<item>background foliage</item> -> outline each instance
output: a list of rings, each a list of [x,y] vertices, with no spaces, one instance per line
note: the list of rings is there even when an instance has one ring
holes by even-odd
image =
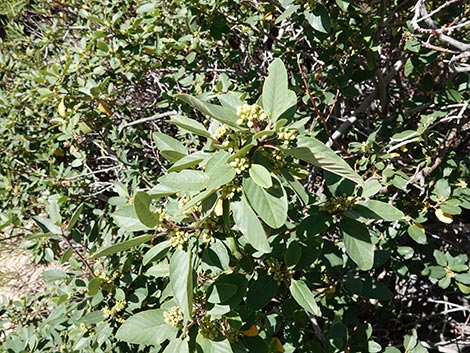
[[[1,237],[22,236],[36,263],[59,260],[65,268],[44,273],[48,291],[0,307],[1,321],[13,323],[13,330],[2,334],[0,349],[10,352],[183,352],[187,351],[222,352],[340,352],[421,352],[446,340],[458,343],[468,337],[468,297],[470,293],[468,210],[470,206],[468,140],[468,75],[458,47],[448,45],[435,30],[451,26],[469,15],[466,2],[452,2],[422,22],[414,9],[423,1],[190,1],[69,0],[61,1],[18,1],[1,3],[0,102],[0,179],[1,227],[10,231]],[[258,104],[267,114],[267,121],[257,109],[252,127],[236,110],[245,103]],[[466,37],[464,25],[449,33],[459,42]],[[424,3],[429,12],[443,4],[435,0]],[[455,312],[443,311],[444,305],[454,305]]]

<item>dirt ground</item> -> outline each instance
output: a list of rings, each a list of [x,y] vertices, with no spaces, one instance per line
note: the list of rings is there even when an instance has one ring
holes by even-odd
[[[35,292],[42,289],[43,281],[42,283],[41,274],[48,266],[38,265],[32,263],[29,255],[21,248],[17,242],[0,244],[0,297],[4,296],[3,300],[16,300],[28,292]]]

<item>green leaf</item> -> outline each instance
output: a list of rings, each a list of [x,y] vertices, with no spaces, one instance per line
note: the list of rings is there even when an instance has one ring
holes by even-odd
[[[235,284],[229,283],[220,283],[216,281],[213,285],[211,289],[210,294],[207,300],[211,303],[218,304],[227,304],[232,297],[237,293],[238,288]]]
[[[211,139],[211,135],[202,124],[197,121],[194,120],[180,115],[173,115],[169,122],[177,126],[195,134],[204,137]]]
[[[209,156],[210,154],[206,152],[202,151],[198,151],[194,153],[181,158],[172,165],[168,170],[168,172],[174,172],[179,171],[184,169],[188,169],[196,165],[197,165]]]
[[[404,130],[406,131],[402,131],[393,135],[390,139],[391,142],[405,142],[403,141],[409,140],[414,141],[418,135],[419,135],[417,131],[413,130]]]
[[[174,297],[176,302],[183,313],[186,321],[190,320],[192,316],[193,294],[193,279],[192,256],[191,251],[185,251],[177,248],[170,261],[170,282]]]
[[[182,214],[188,210],[189,210],[200,202],[204,201],[206,199],[211,196],[214,192],[214,190],[206,190],[202,192],[191,198],[189,202],[187,202],[183,208],[179,210],[179,214]]]
[[[409,226],[407,230],[408,234],[416,243],[421,244],[423,245],[427,243],[427,240],[426,235],[424,229],[421,228],[414,224]]]
[[[297,195],[299,199],[302,203],[303,205],[307,205],[309,202],[309,194],[302,183],[294,177],[291,175],[289,171],[283,169],[282,172],[282,176],[287,183],[290,187]]]
[[[163,352],[164,353],[189,353],[189,346],[188,341],[178,338],[172,341],[171,341],[169,345],[167,346]]]
[[[157,264],[156,264],[148,269],[145,273],[146,275],[155,277],[156,278],[162,278],[169,277],[169,264],[161,262]]]
[[[406,40],[405,45],[405,50],[408,50],[415,53],[419,53],[421,46],[419,41],[412,39],[408,39],[410,40]]]
[[[252,164],[249,170],[249,174],[253,181],[260,186],[264,188],[270,188],[272,185],[272,181],[271,176],[268,170],[263,166],[259,164]]]
[[[261,275],[254,282],[250,283],[249,289],[247,294],[246,303],[248,307],[254,310],[258,310],[264,308],[276,295],[278,291],[278,287],[275,281],[272,276],[266,275]]]
[[[331,22],[327,10],[321,4],[317,3],[313,11],[305,11],[304,14],[307,21],[313,29],[319,32],[327,34],[330,32],[331,26]]]
[[[347,212],[346,211],[346,215],[352,218],[358,218],[354,216],[358,216],[370,219],[382,219],[388,221],[396,221],[404,218],[403,212],[391,205],[380,201],[374,200],[358,201],[352,209]]]
[[[218,151],[208,160],[206,166],[205,171],[209,178],[207,185],[207,190],[214,190],[223,185],[225,185],[232,181],[235,177],[236,173],[235,169],[227,164],[227,161],[230,156],[229,152],[223,151]]]
[[[362,186],[364,182],[360,176],[342,159],[332,150],[320,141],[312,137],[306,137],[304,138],[298,137],[298,148],[288,149],[284,150],[285,153],[333,173],[348,179]]]
[[[62,231],[60,227],[53,223],[50,219],[43,217],[38,216],[34,216],[33,219],[36,223],[42,230],[45,233],[50,233],[58,235],[62,235]]]
[[[243,181],[243,192],[253,209],[267,225],[274,229],[276,229],[284,225],[287,219],[288,203],[286,192],[277,178],[273,177],[274,184],[271,188],[266,190],[247,177]]]
[[[51,270],[46,270],[41,273],[41,277],[47,281],[52,281],[63,280],[67,278],[67,273],[61,270],[57,269],[49,269]]]
[[[344,283],[346,288],[351,292],[360,296],[371,299],[375,299],[383,301],[387,301],[393,299],[393,294],[387,286],[373,277],[366,277],[360,278],[357,277],[353,278],[347,278]]]
[[[276,18],[275,24],[279,24],[280,23],[284,20],[287,19],[297,11],[301,6],[297,5],[291,5],[286,8],[286,9],[281,15]]]
[[[156,8],[156,3],[152,2],[148,3],[145,3],[137,8],[136,12],[139,14],[150,12],[153,12]]]
[[[175,327],[166,324],[163,317],[164,309],[155,309],[141,312],[132,316],[121,325],[116,334],[116,338],[121,341],[124,341],[132,344],[153,345],[159,345],[168,339],[172,340],[175,338],[178,331]]]
[[[164,257],[167,254],[168,250],[171,246],[169,241],[165,240],[166,241],[161,242],[154,246],[148,251],[145,254],[142,261],[144,266],[148,264],[149,262],[153,261],[157,261]]]
[[[200,334],[196,337],[196,341],[200,349],[198,352],[209,353],[233,353],[233,351],[231,345],[227,339],[221,341],[217,341],[211,340],[205,338]]]
[[[412,331],[404,337],[404,347],[406,352],[410,352],[416,346],[418,342],[418,338],[416,329],[412,329]]]
[[[347,326],[342,323],[339,319],[335,319],[330,327],[326,336],[328,344],[335,349],[329,351],[340,352],[345,351],[346,346],[348,342],[348,330]]]
[[[252,209],[244,196],[243,195],[239,201],[235,201],[231,203],[235,224],[238,229],[246,238],[249,243],[257,250],[262,253],[269,253],[271,250],[266,234],[261,223]]]
[[[76,209],[72,215],[70,219],[70,221],[66,228],[67,231],[71,231],[77,222],[83,210],[84,206],[84,205],[82,202]]]
[[[433,192],[435,194],[442,200],[444,200],[448,199],[451,194],[451,188],[447,180],[445,179],[439,179],[436,183],[434,187]]]
[[[407,59],[405,63],[404,72],[405,77],[409,77],[413,72],[414,70],[414,66],[412,58],[411,57]]]
[[[316,316],[320,316],[321,312],[316,302],[314,295],[303,280],[292,280],[289,289],[293,297],[300,306],[307,311],[312,314]]]
[[[228,252],[227,248],[221,240],[215,238],[208,246],[208,247],[204,249],[202,259],[207,265],[216,267],[222,270],[228,270],[230,261],[230,256]]]
[[[213,118],[218,121],[228,125],[237,131],[241,129],[236,122],[238,119],[236,112],[231,109],[221,106],[202,101],[199,99],[187,94],[180,94],[175,97],[181,100],[206,115]]]
[[[144,231],[150,229],[142,223],[139,219],[136,213],[133,205],[128,205],[119,209],[112,214],[112,216],[116,224],[121,228],[127,231],[133,232],[138,231]]]
[[[163,156],[168,160],[173,163],[186,156],[187,155],[187,151],[184,145],[179,141],[172,137],[165,134],[158,132],[154,132],[153,137],[154,141],[157,148]]]
[[[359,222],[348,218],[343,218],[340,222],[340,229],[346,250],[349,256],[358,266],[362,270],[368,270],[372,268],[374,261],[374,252],[370,234],[365,224]]]
[[[261,100],[262,100],[262,105],[264,110],[273,121],[275,121],[286,111],[291,107],[295,106],[297,98],[294,92],[288,89],[288,80],[287,71],[283,63],[280,59],[276,59],[269,65],[268,70],[269,74],[264,83]]]
[[[103,321],[104,320],[103,313],[101,310],[96,310],[98,311],[93,311],[86,314],[80,319],[80,322],[85,324],[88,325],[92,325],[97,324]]]
[[[289,245],[284,255],[284,261],[287,267],[294,267],[299,261],[302,255],[302,250],[298,242],[296,241],[292,241]]]
[[[149,228],[153,228],[159,224],[159,220],[160,216],[154,212],[150,211],[150,204],[152,200],[151,196],[144,192],[140,191],[135,194],[133,205],[134,203],[135,212],[138,218],[143,224]]]
[[[382,184],[376,179],[373,179],[365,181],[362,192],[361,196],[365,198],[368,198],[375,195],[376,194],[382,189]]]
[[[91,296],[93,296],[97,294],[101,286],[101,279],[98,277],[96,277],[89,281],[87,288],[88,292],[87,294]]]
[[[224,305],[230,305],[232,308],[238,305],[245,295],[247,284],[248,283],[246,279],[242,274],[236,273],[230,273],[232,274],[223,275],[219,276],[213,284],[209,288],[207,294],[208,301],[212,303]]]
[[[470,285],[470,273],[458,273],[460,274],[455,274],[455,280],[466,285]]]
[[[350,0],[336,0],[337,5],[341,8],[342,11],[347,12],[348,8],[350,4]]]
[[[172,172],[167,174],[163,176],[158,179],[159,183],[169,188],[178,192],[195,191],[199,191],[203,190],[206,186],[208,181],[208,177],[205,173],[201,171],[191,170],[183,170],[179,172]]]
[[[148,234],[133,238],[129,240],[106,247],[102,249],[96,253],[91,257],[93,259],[104,256],[108,256],[113,254],[127,250],[153,239],[154,235],[152,234]]]
[[[222,105],[223,106],[231,109],[234,111],[236,111],[238,107],[244,103],[241,98],[240,99],[241,95],[242,94],[234,92],[230,92],[226,94],[222,94],[218,96],[217,97],[217,98]]]
[[[447,259],[444,253],[436,249],[433,252],[434,258],[435,258],[438,265],[443,266],[447,266]]]

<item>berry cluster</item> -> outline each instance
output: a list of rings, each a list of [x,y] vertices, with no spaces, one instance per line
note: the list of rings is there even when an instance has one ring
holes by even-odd
[[[227,328],[224,332],[224,334],[227,339],[230,343],[234,343],[239,341],[239,331],[231,328]]]
[[[253,127],[255,122],[263,122],[267,120],[267,115],[263,110],[261,106],[254,104],[255,105],[243,104],[237,108],[237,114],[239,118],[236,123],[241,126],[245,125],[250,128]]]
[[[181,230],[171,233],[169,235],[169,241],[172,247],[182,249],[188,240],[189,238],[189,233]]]
[[[218,336],[219,332],[219,323],[216,321],[211,319],[210,315],[206,315],[200,319],[198,323],[199,325],[199,331],[203,337],[207,338],[205,339],[213,340]]]
[[[320,206],[320,210],[323,211],[327,212],[331,214],[337,214],[342,213],[350,209],[354,206],[355,202],[355,201],[354,197],[345,195],[341,195],[343,196],[334,197],[330,199],[324,203]]]
[[[244,157],[242,158],[235,158],[230,164],[231,167],[235,168],[237,175],[239,175],[241,174],[250,167],[250,163],[248,159]]]
[[[183,313],[182,312],[179,307],[175,306],[172,307],[172,308],[167,311],[163,313],[164,319],[164,320],[168,325],[181,329],[183,325],[184,317]]]
[[[279,285],[286,280],[290,280],[292,277],[292,271],[290,270],[286,270],[282,263],[279,259],[275,258],[270,258],[266,259],[266,266],[267,264],[268,273],[272,275],[277,284]]]

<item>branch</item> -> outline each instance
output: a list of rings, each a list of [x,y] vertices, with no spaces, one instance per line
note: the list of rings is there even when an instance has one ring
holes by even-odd
[[[150,121],[162,119],[162,118],[177,114],[177,112],[175,111],[170,111],[168,112],[163,113],[159,114],[156,114],[152,116],[140,119],[127,123],[122,126],[123,129],[128,127],[136,125],[142,123],[148,122]]]
[[[350,117],[346,118],[346,122],[345,120],[332,135],[326,144],[329,147],[331,147],[335,140],[342,136],[355,122],[358,115],[365,113],[371,104],[375,99],[379,93],[379,89],[377,88],[369,95],[365,99]],[[390,82],[395,76],[404,63],[400,60],[396,62],[391,70],[383,80],[383,88],[386,88]]]

